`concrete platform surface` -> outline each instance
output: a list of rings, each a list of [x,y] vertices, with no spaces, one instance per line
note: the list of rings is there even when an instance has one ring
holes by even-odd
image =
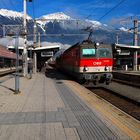
[[[94,108],[92,109],[89,107],[90,103],[85,103],[83,99],[78,97],[78,93],[83,93],[84,95],[80,95],[85,99],[89,100],[90,98],[84,94],[84,90],[81,92],[80,85],[70,86],[71,84],[60,77],[56,77],[53,75],[47,77],[42,73],[38,73],[34,75],[32,79],[28,79],[23,77],[20,78],[20,89],[21,93],[17,95],[13,94],[14,88],[14,78],[7,80],[0,84],[0,140],[81,140],[115,140],[120,139],[124,140],[131,139],[140,139],[140,125],[136,120],[130,123],[132,125],[132,130],[129,129],[124,125],[114,119],[108,118],[106,112],[106,118],[102,115]],[[79,91],[73,90],[74,88],[79,89]],[[98,102],[93,102],[96,99],[92,100],[92,104]],[[107,112],[109,112],[108,106],[106,108]],[[134,128],[134,122],[137,127],[138,128]],[[116,125],[120,125],[119,126],[124,129],[121,129]],[[129,120],[132,117],[128,117]],[[125,124],[129,125],[129,123]]]

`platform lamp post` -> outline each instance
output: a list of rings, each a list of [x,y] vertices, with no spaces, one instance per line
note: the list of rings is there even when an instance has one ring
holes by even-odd
[[[27,56],[28,58],[27,53],[27,37],[25,34],[24,39],[24,47],[23,52],[24,60],[23,69],[23,73],[24,77],[26,77],[28,73],[28,67]],[[27,28],[26,21],[27,20],[26,15],[26,2],[29,1],[27,2],[32,2],[32,0],[23,0],[23,24],[25,32],[27,32]]]
[[[18,47],[19,43],[19,35],[16,34],[15,42],[16,54],[16,68],[15,81],[15,94],[19,94],[20,93],[19,88],[19,51]]]
[[[26,49],[27,45],[26,47],[27,40],[27,36],[24,36],[24,42],[23,55],[23,75],[24,77],[27,76],[27,69],[28,65],[27,60],[27,47]],[[23,24],[25,32],[27,31],[26,28],[26,0],[23,0]]]
[[[23,32],[21,28],[23,27],[19,25],[19,27],[18,31],[12,32],[7,33],[7,35],[12,37],[15,38],[15,44],[16,58],[16,66],[15,81],[15,92],[13,93],[18,94],[20,93],[19,86],[19,47],[18,49],[19,43],[19,36],[25,36],[26,34],[26,33],[23,29]]]
[[[19,94],[20,93],[19,86],[19,51],[18,47],[19,43],[19,34],[18,33],[16,34],[13,32],[8,33],[7,35],[15,38],[15,43],[16,57],[16,67],[15,80],[15,89],[14,94]]]
[[[134,34],[133,41],[133,45],[136,46],[138,45],[138,20],[136,20],[138,19],[134,20]],[[137,52],[135,49],[134,54],[133,66],[133,70],[136,71],[137,71]]]
[[[35,49],[37,47],[36,44],[37,40],[36,42],[36,37],[37,27],[36,20],[34,20],[33,33],[33,48]],[[37,71],[37,55],[36,51],[34,51],[33,56],[33,72],[36,73]]]
[[[28,65],[30,66],[28,66],[29,68],[30,80],[32,78],[32,74],[33,66],[32,53],[32,46],[29,47],[30,51],[29,49],[30,55],[30,60]]]

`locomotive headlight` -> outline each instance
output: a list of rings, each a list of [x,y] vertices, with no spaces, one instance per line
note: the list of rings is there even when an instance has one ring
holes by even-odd
[[[84,66],[83,71],[88,71],[90,69],[86,66]]]
[[[107,66],[105,66],[104,70],[107,71],[109,71],[109,67]]]
[[[101,45],[97,42],[96,45],[97,46]]]

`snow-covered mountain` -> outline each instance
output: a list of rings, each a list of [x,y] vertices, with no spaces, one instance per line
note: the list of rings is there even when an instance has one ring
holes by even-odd
[[[87,38],[89,33],[87,29],[92,29],[94,30],[93,35],[93,39],[96,41],[110,43],[114,43],[116,39],[116,34],[119,32],[121,40],[121,41],[126,42],[130,41],[131,35],[126,32],[121,31],[123,28],[120,30],[116,32],[116,30],[115,29],[109,30],[108,27],[109,29],[108,25],[103,24],[97,21],[89,20],[85,20],[75,19],[61,12],[57,12],[59,13],[55,13],[41,16],[37,21],[37,31],[42,35],[41,37],[41,41],[55,42],[59,42],[67,44],[72,44]],[[21,24],[19,25],[23,24],[23,13],[21,12],[17,12],[9,10],[3,9],[1,9],[0,12],[0,23],[1,25],[5,25],[12,24],[10,25]],[[27,16],[27,26],[29,35],[27,39],[32,40],[33,38],[32,33],[33,35],[33,20],[31,17]],[[1,27],[0,29],[0,35],[4,34],[3,33],[3,31]],[[63,36],[56,36],[53,34],[60,34]],[[124,39],[124,37],[126,37],[129,39]],[[71,35],[71,34],[75,34],[76,35]],[[50,36],[48,35],[51,34]]]
[[[68,20],[73,19],[71,17],[67,15],[62,12],[58,12],[56,13],[48,14],[40,17],[40,19],[47,19],[51,21],[52,20],[56,20],[54,19],[61,20]]]
[[[45,26],[47,26],[52,23],[54,28],[54,24],[57,25],[59,24],[62,28],[67,29],[74,29],[76,28],[83,29],[89,26],[95,28],[106,27],[100,23],[101,22],[90,20],[83,20],[77,19],[79,20],[70,17],[62,12],[58,12],[56,13],[55,13],[44,15],[38,18],[37,21],[38,26],[43,30],[41,31],[45,31]],[[5,9],[0,9],[0,24],[5,24],[3,25],[10,24],[22,24],[23,22],[23,13]],[[32,18],[31,17],[27,15],[27,21],[29,22],[33,22]]]
[[[23,18],[23,13],[22,12],[18,12],[10,10],[4,9],[0,9],[0,16],[6,17],[10,19],[14,18],[13,19],[19,18]],[[32,18],[31,17],[27,15],[27,20],[31,20]]]
[[[91,20],[85,20],[75,19],[67,15],[62,12],[58,12],[56,13],[44,15],[37,19],[40,19],[36,21],[38,22],[37,23],[43,26],[44,26],[49,23],[51,22],[52,23],[61,23],[63,26],[63,28],[75,28],[75,26],[80,26],[82,27],[83,25],[83,28],[89,26],[96,28],[103,26],[100,22]],[[73,26],[70,25],[73,24]]]
[[[128,32],[130,30],[124,27],[122,27],[118,29],[122,30],[120,31]]]
[[[0,9],[0,25],[23,25],[23,14],[22,12],[18,12],[10,10],[4,9]],[[5,35],[10,31],[14,32],[13,31],[16,29],[12,26],[1,26],[0,31],[0,36],[4,35],[4,33],[5,31]],[[33,23],[33,21],[31,17],[27,15],[26,18],[27,16],[27,26],[30,31],[32,31]],[[18,29],[17,27],[16,31]],[[4,27],[6,28],[3,28]],[[4,32],[3,31],[4,29]]]
[[[62,12],[58,12],[56,13],[55,13],[44,15],[38,18],[37,23],[44,26],[46,24],[50,22],[54,22],[55,21],[59,22],[67,20],[71,20],[72,18],[70,16],[66,15]]]

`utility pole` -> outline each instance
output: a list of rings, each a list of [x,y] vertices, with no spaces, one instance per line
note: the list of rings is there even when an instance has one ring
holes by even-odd
[[[15,81],[15,92],[13,93],[18,94],[20,93],[19,88],[19,47],[18,49],[19,43],[19,37],[21,29],[22,26],[18,25],[6,25],[3,27],[10,26],[11,26],[13,30],[13,26],[16,27],[14,31],[15,32],[9,32],[7,35],[11,36],[13,39],[13,36],[15,40],[15,44],[14,47],[15,45],[16,57],[16,66]],[[16,29],[17,27],[17,31]]]
[[[27,34],[26,20],[26,0],[23,0],[23,11],[24,9],[23,14],[23,20],[24,18],[23,23],[25,33],[24,38],[24,43],[23,56],[23,76],[26,77],[28,72],[28,68],[27,55],[27,36],[26,32]]]
[[[40,47],[40,33],[38,31],[38,47]]]
[[[3,25],[3,37],[5,37],[5,25]]]
[[[15,94],[19,94],[20,93],[19,88],[19,47],[18,49],[19,41],[19,34],[17,34],[15,39],[15,43],[16,55],[16,67],[15,80]]]
[[[34,27],[33,25],[34,29],[33,31],[34,31],[33,35],[34,45],[34,50],[36,47],[36,33],[37,29],[36,20],[34,20]],[[33,55],[34,60],[33,58],[34,62],[33,70],[35,74],[37,70],[37,55],[35,51],[34,52],[34,57]]]
[[[118,39],[119,41],[118,37],[118,33],[116,36],[116,42],[118,45]]]
[[[134,21],[134,32],[133,45],[136,46],[138,45],[138,21],[136,18]],[[134,55],[133,66],[133,70],[136,71],[137,71],[137,50],[134,50]]]

